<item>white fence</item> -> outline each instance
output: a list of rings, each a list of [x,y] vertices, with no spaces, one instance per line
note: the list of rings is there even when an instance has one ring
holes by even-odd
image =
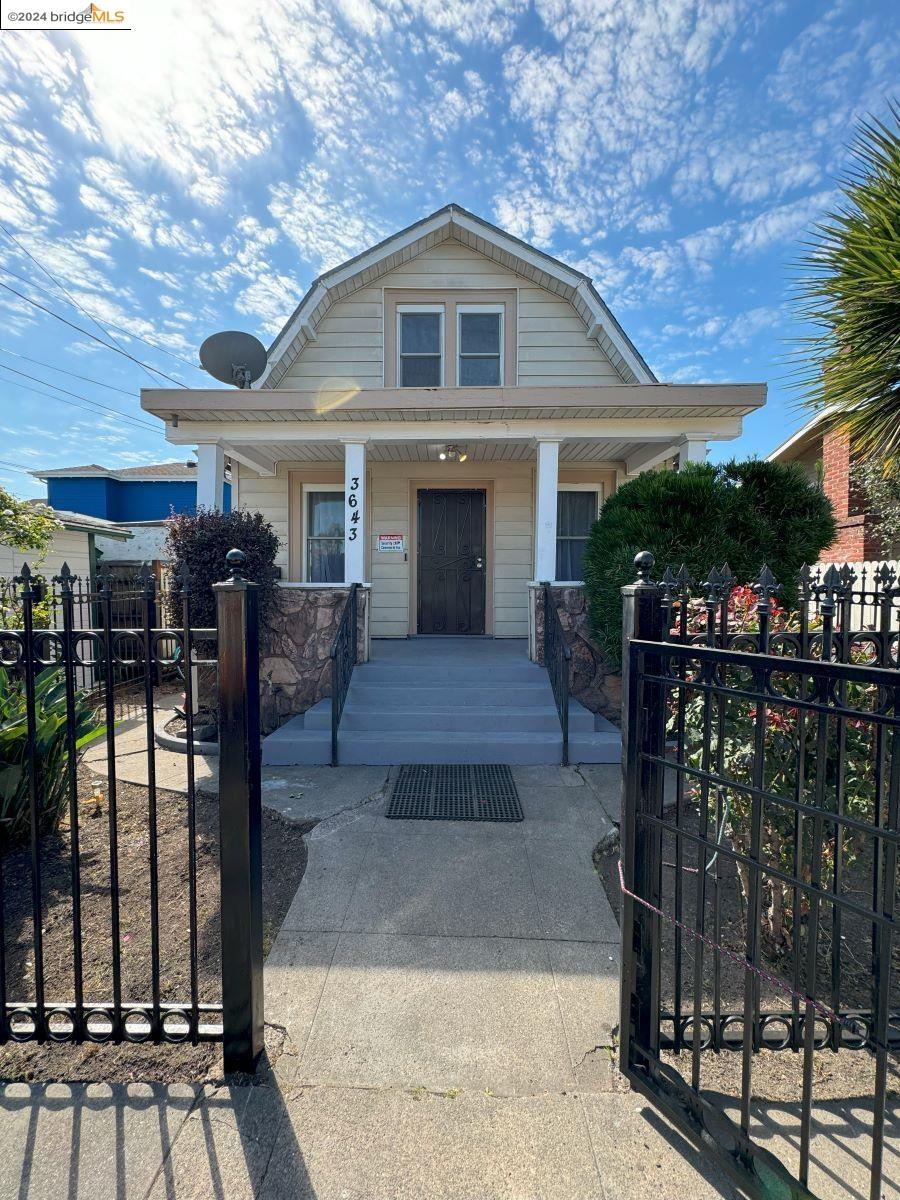
[[[888,587],[892,590],[900,588],[900,559],[843,563],[819,562],[816,568],[824,574],[831,564],[840,569],[849,567],[855,576],[847,603],[850,607],[850,616],[846,627],[856,630],[879,629],[882,618],[885,589],[884,576],[880,569],[884,567],[893,572],[892,580]],[[895,592],[890,605],[889,630],[895,633],[900,627],[900,593]]]

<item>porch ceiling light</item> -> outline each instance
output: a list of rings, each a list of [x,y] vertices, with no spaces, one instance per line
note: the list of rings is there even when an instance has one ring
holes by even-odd
[[[449,460],[461,463],[467,461],[468,455],[465,449],[455,445],[449,445],[443,450],[439,452],[439,459],[442,461]]]

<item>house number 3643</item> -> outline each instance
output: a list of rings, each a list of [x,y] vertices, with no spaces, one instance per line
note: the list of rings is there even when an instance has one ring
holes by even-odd
[[[348,540],[352,542],[357,539],[358,529],[358,525],[360,517],[359,503],[357,493],[359,489],[359,477],[353,476],[351,480],[349,492],[347,500],[347,506],[349,510],[349,527]]]

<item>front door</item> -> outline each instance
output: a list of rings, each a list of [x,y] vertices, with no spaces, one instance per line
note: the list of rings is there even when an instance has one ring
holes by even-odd
[[[418,634],[483,634],[485,630],[486,584],[486,500],[484,490],[424,489],[418,492],[417,593],[418,601],[417,628]]]

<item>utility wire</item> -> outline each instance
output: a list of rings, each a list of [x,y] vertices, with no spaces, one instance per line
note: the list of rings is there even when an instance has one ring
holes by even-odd
[[[19,464],[15,464],[2,459],[0,459],[0,467],[12,470],[21,474],[31,476],[31,471]]]
[[[165,347],[112,322],[107,322],[107,326],[128,337],[141,342],[151,348],[201,373],[207,374],[201,366]],[[61,297],[47,288],[31,279],[12,270],[8,267],[0,265],[0,272],[29,285],[54,300],[64,300],[66,297]]]
[[[90,319],[103,335],[108,338],[119,350],[123,349],[116,340],[94,315],[81,305],[68,290],[38,259],[30,250],[26,247],[0,222],[0,229],[14,245],[34,263],[69,300],[72,305]],[[151,369],[141,362],[142,369],[152,378],[150,374]]]
[[[0,352],[33,364],[47,368],[74,378],[82,380],[104,388],[118,392],[132,399],[136,399],[136,393],[92,378],[68,371],[53,364],[34,359],[30,357],[2,346],[0,346]]]
[[[106,348],[121,354],[143,368],[152,371],[181,388],[187,388],[185,384],[154,367],[148,367],[138,359],[120,347],[104,340],[94,334],[27,296],[0,280],[0,287],[6,290],[40,310],[55,318],[85,336],[90,338]]]
[[[22,389],[47,398],[53,399],[97,416],[109,414],[119,420],[124,421],[160,434],[163,432],[158,426],[92,401],[76,393],[69,392],[65,389],[56,389],[64,392],[68,396],[75,396],[76,400],[68,400],[64,396],[37,389],[13,380],[14,384]],[[27,379],[31,379],[42,384],[46,387],[56,388],[56,385],[0,364],[0,371],[12,372]],[[77,403],[78,399],[86,403]],[[102,408],[103,412],[95,411]]]

